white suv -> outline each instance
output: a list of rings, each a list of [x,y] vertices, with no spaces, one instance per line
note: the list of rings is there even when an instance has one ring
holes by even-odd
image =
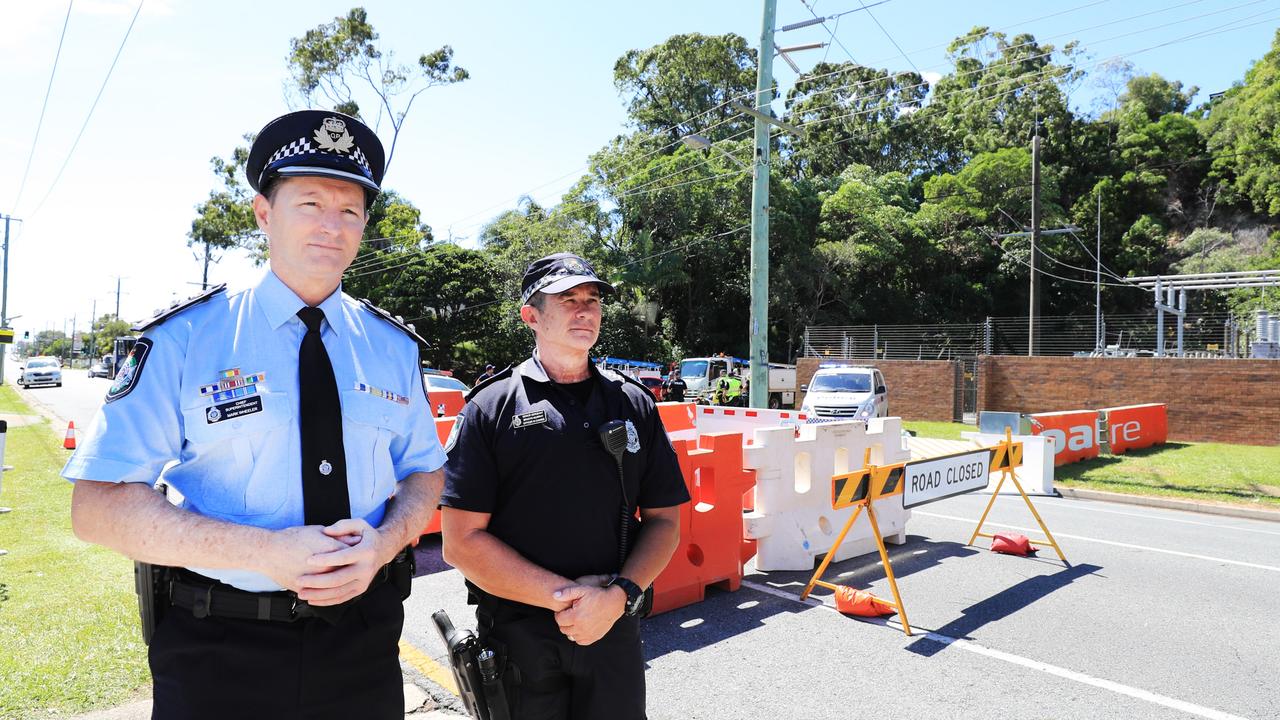
[[[828,419],[848,419],[867,420],[874,417],[885,417],[888,413],[887,390],[883,377],[878,369],[870,367],[856,367],[834,364],[822,364],[807,385],[800,387],[806,394],[799,410],[813,417]]]
[[[33,357],[28,360],[18,380],[18,385],[28,387],[41,384],[52,384],[58,387],[62,386],[61,362],[55,357]]]

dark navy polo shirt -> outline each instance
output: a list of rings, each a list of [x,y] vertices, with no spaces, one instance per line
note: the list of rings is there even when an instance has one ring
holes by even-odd
[[[551,382],[535,356],[473,390],[455,425],[455,435],[449,440],[441,505],[491,515],[487,530],[538,566],[566,577],[618,572],[618,546],[622,499],[616,464],[599,439],[598,428],[613,419],[629,422],[629,442],[623,460],[628,498],[632,507],[659,508],[681,505],[690,499],[675,455],[649,390],[612,372],[589,368],[595,382],[585,407],[566,388]]]

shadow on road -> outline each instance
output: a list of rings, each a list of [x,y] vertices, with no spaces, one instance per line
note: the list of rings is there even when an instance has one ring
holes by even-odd
[[[967,638],[978,628],[1011,615],[1082,577],[1101,570],[1100,565],[1084,564],[1065,568],[1054,574],[1031,577],[994,595],[964,609],[960,617],[932,632],[952,638]],[[930,658],[947,646],[925,636],[907,646],[908,651]]]
[[[746,581],[767,586],[796,597],[788,600],[744,585],[738,592],[730,593],[710,587],[705,601],[645,620],[645,655],[648,660],[672,652],[690,652],[758,628],[769,617],[786,613],[799,613],[818,609],[814,606],[795,602],[813,573],[809,571],[753,572],[744,577]],[[901,577],[922,571],[953,557],[964,557],[979,553],[978,549],[953,542],[935,542],[923,537],[909,535],[907,544],[891,547],[889,554],[896,576]],[[831,564],[824,576],[826,580],[863,588],[885,577],[877,552]],[[829,590],[817,588],[813,594],[816,599],[830,594]]]

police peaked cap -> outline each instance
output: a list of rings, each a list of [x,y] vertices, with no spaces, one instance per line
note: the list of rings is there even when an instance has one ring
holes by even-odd
[[[327,177],[355,182],[365,190],[367,207],[378,195],[385,168],[384,149],[377,135],[358,119],[335,111],[303,110],[281,116],[268,123],[256,136],[246,164],[246,174],[251,187],[260,193],[273,179],[304,176]]]

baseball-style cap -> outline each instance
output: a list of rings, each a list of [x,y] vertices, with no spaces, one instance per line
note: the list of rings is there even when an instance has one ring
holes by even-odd
[[[615,291],[613,286],[599,278],[589,262],[578,256],[568,252],[553,254],[534,261],[527,267],[522,280],[521,302],[526,305],[535,292],[551,294],[560,293],[581,284],[590,282],[598,285],[602,293]]]
[[[269,122],[256,136],[246,164],[246,174],[250,187],[259,192],[275,177],[319,176],[352,181],[366,190],[366,206],[371,205],[379,192],[385,168],[384,149],[376,134],[356,118],[335,111],[305,110],[283,115]]]

